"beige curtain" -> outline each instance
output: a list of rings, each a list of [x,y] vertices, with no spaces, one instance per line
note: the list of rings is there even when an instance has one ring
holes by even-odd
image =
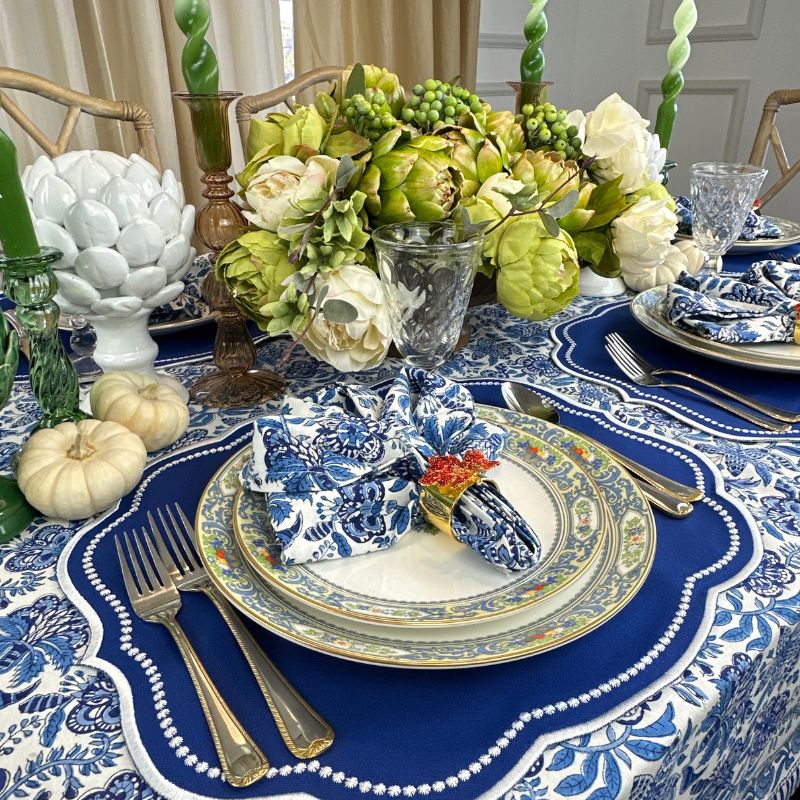
[[[70,88],[96,96],[139,101],[153,114],[162,163],[181,174],[189,201],[200,203],[200,173],[195,164],[188,110],[171,96],[171,91],[186,90],[179,63],[184,39],[173,18],[172,0],[0,0],[0,64],[41,75]],[[209,38],[220,62],[220,88],[251,94],[265,91],[284,83],[278,0],[211,0],[212,24]],[[133,125],[107,120],[96,120],[83,114],[70,146],[74,149],[99,147],[128,155],[137,148]],[[46,134],[55,137],[64,117],[64,108],[29,93],[15,92],[14,98]],[[32,162],[42,151],[1,111],[0,124],[14,139],[22,166]],[[231,125],[235,169],[244,164],[236,126]]]
[[[387,66],[398,75],[407,91],[416,83],[430,77],[448,80],[460,74],[463,85],[474,89],[476,73],[480,6],[480,0],[294,0],[295,64],[296,75],[323,65],[347,65],[357,61]]]

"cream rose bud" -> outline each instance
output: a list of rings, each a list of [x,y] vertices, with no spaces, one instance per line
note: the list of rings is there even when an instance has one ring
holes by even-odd
[[[523,182],[510,177],[504,173],[498,173],[491,176],[482,184],[477,192],[476,197],[484,200],[492,206],[501,216],[505,216],[512,208],[511,203],[505,195],[501,194],[501,190],[515,194],[525,187]]]
[[[612,180],[622,175],[620,190],[626,194],[639,190],[650,181],[657,180],[666,160],[666,150],[660,147],[659,139],[647,130],[649,122],[615,92],[600,103],[597,108],[586,116],[585,139],[582,148],[584,155],[595,156],[594,171],[602,180]]]
[[[320,279],[319,291],[326,283],[329,288],[326,300],[339,299],[350,303],[358,311],[358,316],[353,322],[345,323],[328,322],[322,313],[317,314],[302,340],[303,347],[315,357],[330,364],[341,372],[356,372],[376,367],[384,360],[391,340],[390,324],[382,283],[376,274],[363,265],[344,264],[335,272]]]
[[[675,245],[683,254],[686,258],[687,264],[686,271],[693,275],[697,274],[703,266],[705,260],[703,251],[698,248],[692,239],[678,240]]]
[[[275,233],[298,187],[307,166],[297,158],[290,156],[278,156],[271,159],[260,167],[245,190],[245,197],[252,210],[243,210],[245,217],[252,223],[262,229]]]

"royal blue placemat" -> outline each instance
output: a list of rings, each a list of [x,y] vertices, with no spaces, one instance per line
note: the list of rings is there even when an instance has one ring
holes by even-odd
[[[661,339],[643,328],[632,316],[629,298],[596,307],[587,313],[555,326],[550,332],[555,342],[552,357],[556,364],[570,374],[617,388],[627,399],[656,406],[693,426],[719,435],[740,439],[800,438],[800,423],[785,433],[777,433],[761,428],[687,392],[667,388],[639,386],[624,376],[605,350],[605,336],[615,330],[646,359],[658,366],[671,367],[694,373],[718,384],[752,397],[800,413],[800,395],[797,375],[762,371],[722,363],[698,356]]]
[[[172,453],[147,466],[142,484],[113,512],[79,532],[64,551],[59,566],[59,581],[90,622],[93,636],[84,661],[109,672],[120,690],[124,731],[137,766],[151,785],[165,797],[248,798],[303,794],[327,800],[360,796],[405,796],[433,793],[450,798],[498,797],[515,783],[546,744],[601,725],[680,675],[695,654],[713,620],[715,592],[739,582],[760,560],[760,541],[754,524],[732,500],[718,494],[719,476],[701,456],[667,442],[649,440],[635,432],[622,430],[599,412],[562,405],[563,421],[605,440],[634,457],[653,464],[680,479],[697,481],[709,495],[689,520],[679,521],[657,514],[658,540],[655,563],[641,591],[625,609],[598,630],[560,649],[510,664],[462,670],[401,670],[344,661],[304,649],[252,625],[253,632],[286,675],[334,727],[337,737],[333,747],[314,762],[298,762],[287,753],[247,666],[209,602],[202,596],[185,594],[181,621],[231,706],[273,762],[269,775],[248,789],[233,789],[220,780],[216,756],[193,689],[167,631],[132,615],[118,568],[113,539],[117,532],[146,524],[145,511],[174,500],[193,510],[206,483],[220,465],[250,439],[249,423],[232,430],[226,437]],[[479,401],[502,406],[497,381],[470,382]],[[669,738],[670,725],[651,735]],[[128,640],[134,647],[124,652],[119,646]]]

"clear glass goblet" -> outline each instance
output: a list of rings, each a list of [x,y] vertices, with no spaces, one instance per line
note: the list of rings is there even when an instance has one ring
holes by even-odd
[[[740,236],[747,214],[753,210],[753,205],[768,170],[748,164],[713,162],[702,162],[691,165],[690,187],[693,217],[692,230],[695,243],[706,259],[702,271],[717,272],[722,269],[722,257]]]
[[[483,235],[459,241],[459,229],[451,222],[414,222],[392,224],[378,228],[373,234],[380,274],[384,287],[393,336],[397,348],[408,364],[432,370],[440,366],[453,352],[457,344],[468,305],[475,275],[481,261]]]

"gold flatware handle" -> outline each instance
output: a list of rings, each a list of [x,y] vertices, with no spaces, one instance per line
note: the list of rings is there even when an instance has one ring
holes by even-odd
[[[246,626],[229,604],[215,589],[209,588],[204,591],[212,600],[233,634],[252,670],[284,742],[291,753],[300,758],[312,758],[328,749],[334,740],[333,729],[305,700],[287,680],[255,640]]]
[[[767,416],[780,421],[790,423],[800,422],[800,414],[795,413],[741,394],[733,390],[725,388],[694,374],[676,370],[659,368],[654,371],[653,375],[668,374],[675,375],[695,381]]]
[[[238,787],[248,786],[266,774],[270,763],[227,705],[205,669],[191,644],[180,626],[173,617],[160,615],[159,619],[171,633],[183,658],[200,701],[226,780],[232,785]]]

